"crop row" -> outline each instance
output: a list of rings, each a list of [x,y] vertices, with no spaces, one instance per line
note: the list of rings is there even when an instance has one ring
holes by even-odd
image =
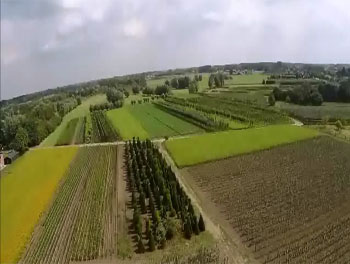
[[[115,170],[116,154],[116,146],[98,146],[96,147],[84,147],[79,150],[77,156],[71,166],[50,208],[41,225],[36,229],[31,242],[22,258],[21,263],[67,263],[71,260],[82,260],[95,259],[101,256],[109,255],[114,253],[115,243],[115,217],[110,217],[116,215],[115,208],[111,206],[113,196],[116,192]],[[106,245],[105,240],[113,241]]]
[[[170,101],[166,101],[164,102],[158,102],[154,104],[161,109],[171,114],[183,119],[200,127],[208,131],[215,131],[228,129],[229,125],[228,123],[222,120],[216,120],[210,116],[202,112],[200,112],[195,109],[188,108],[183,106],[179,104],[175,104]]]
[[[91,116],[92,126],[91,141],[94,142],[110,142],[115,141],[119,138],[118,137],[117,133],[110,122],[107,118],[104,111],[92,111],[94,112],[90,112]]]
[[[263,125],[285,123],[289,122],[287,117],[283,114],[277,111],[252,104],[248,103],[241,102],[230,98],[215,96],[202,96],[197,98],[184,99],[176,98],[167,98],[166,100],[171,103],[184,106],[190,108],[195,109],[200,112],[222,116],[222,117],[241,122],[251,125]]]
[[[200,187],[209,194],[210,198],[219,208],[234,229],[240,236],[244,244],[251,249],[257,259],[263,263],[338,263],[348,263],[350,259],[350,181],[349,176],[350,166],[346,159],[350,154],[350,148],[325,137],[307,142],[303,142],[256,154],[247,155],[200,166],[189,170]],[[215,178],[211,177],[215,170]]]

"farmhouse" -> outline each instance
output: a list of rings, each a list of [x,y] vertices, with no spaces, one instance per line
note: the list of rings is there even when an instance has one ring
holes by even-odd
[[[0,154],[0,167],[3,167],[4,165],[11,164],[18,156],[19,155],[17,151],[13,150],[8,150],[10,151],[5,151],[1,153]]]
[[[0,170],[5,166],[4,161],[4,156],[1,152],[0,157]]]

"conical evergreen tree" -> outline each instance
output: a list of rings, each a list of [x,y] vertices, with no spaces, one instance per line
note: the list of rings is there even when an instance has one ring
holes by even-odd
[[[145,196],[143,192],[141,192],[139,198],[141,210],[142,214],[148,213],[147,212],[147,210],[145,200]]]
[[[203,215],[200,215],[198,223],[199,230],[202,232],[205,231],[205,225],[204,220],[202,216]]]
[[[155,249],[155,242],[154,237],[152,232],[150,232],[149,237],[149,241],[148,243],[149,247],[149,251],[153,252]]]
[[[195,215],[193,216],[192,217],[192,229],[194,233],[194,234],[199,235],[200,232],[197,219]]]
[[[139,235],[138,240],[138,253],[144,253],[145,252],[145,248],[141,237]]]
[[[191,239],[192,234],[191,225],[189,221],[187,220],[186,219],[184,226],[184,235],[186,239]]]

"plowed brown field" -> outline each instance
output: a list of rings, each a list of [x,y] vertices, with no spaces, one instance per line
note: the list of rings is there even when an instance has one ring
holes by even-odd
[[[261,263],[350,263],[350,145],[339,142],[328,137],[320,137],[314,139],[251,154],[191,167],[182,170],[185,176],[210,204],[215,205],[221,213],[215,218],[221,218],[233,233],[238,234],[241,240],[251,254]]]

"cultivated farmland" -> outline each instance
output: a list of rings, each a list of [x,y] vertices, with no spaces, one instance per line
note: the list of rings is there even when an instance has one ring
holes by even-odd
[[[67,263],[74,260],[87,260],[110,257],[114,255],[116,248],[116,218],[117,214],[116,201],[117,186],[116,181],[116,176],[117,150],[116,146],[96,146],[94,147],[81,147],[78,151],[77,156],[67,172],[65,178],[60,187],[56,197],[50,209],[43,219],[41,224],[36,228],[33,237],[22,257],[20,263]]]
[[[144,104],[132,106],[128,106],[107,112],[107,116],[111,121],[113,125],[123,139],[130,139],[134,137],[139,137],[140,139],[164,137],[167,136],[181,135],[193,133],[198,133],[203,131],[202,129],[194,125],[168,113],[159,109],[153,104],[144,103]]]
[[[290,143],[296,141],[311,138],[317,136],[317,131],[315,130],[288,125],[277,125],[259,128],[255,128],[243,130],[235,130],[213,133],[209,133],[186,138],[172,139],[166,141],[166,147],[170,153],[177,165],[181,167],[219,159],[269,148],[282,144]]]
[[[92,127],[91,137],[91,141],[96,143],[97,142],[112,142],[117,140],[118,136],[116,131],[110,121],[106,116],[105,112],[103,111],[94,111],[90,113],[91,117]]]
[[[1,171],[1,197],[0,201],[1,205],[0,219],[1,225],[1,263],[12,263],[16,261],[29,238],[34,227],[38,222],[41,215],[47,208],[58,185],[70,163],[77,151],[77,147],[66,147],[68,148],[44,149],[39,149],[31,150],[22,157],[17,160],[10,166]]]
[[[306,106],[291,104],[283,102],[277,102],[277,107],[282,109],[295,116],[303,120],[308,121],[321,121],[322,119],[337,120],[337,119],[346,120],[350,121],[350,105],[345,103],[324,102],[322,106]]]
[[[131,113],[129,110],[129,107],[125,106],[125,107],[108,111],[107,116],[111,122],[113,126],[118,132],[118,133],[124,140],[128,140],[133,138],[134,137],[138,137],[141,139],[145,139],[149,137],[148,133],[147,132],[141,125],[138,121]]]
[[[208,205],[212,204],[214,218],[225,226],[230,234],[238,234],[241,240],[251,254],[261,263],[350,263],[350,253],[350,145],[332,139],[328,137],[317,138],[247,155],[205,164],[184,169],[183,173],[198,191],[203,203]]]
[[[235,75],[231,75],[232,79],[226,80],[225,81],[225,85],[231,86],[232,85],[243,85],[258,84],[262,84],[262,81],[267,79],[269,75],[264,74],[260,73],[254,73],[252,74]]]
[[[85,117],[81,117],[79,118],[75,118],[71,120],[67,123],[67,125],[60,135],[60,136],[57,141],[56,145],[65,145],[76,144],[80,144],[84,143],[85,125],[86,119]]]

